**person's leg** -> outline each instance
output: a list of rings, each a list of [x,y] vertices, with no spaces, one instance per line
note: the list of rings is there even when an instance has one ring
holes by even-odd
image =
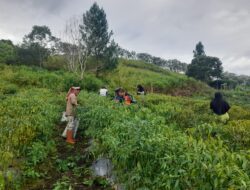
[[[67,127],[67,140],[65,140],[69,143],[74,144],[75,142],[73,138],[74,128],[74,117],[72,116],[68,116],[68,123],[66,129]]]
[[[67,130],[70,129],[72,124],[70,123],[72,118],[72,116],[65,116],[66,118],[67,124],[62,134],[62,137],[66,138],[67,136]]]
[[[62,137],[65,138],[67,137],[67,126],[66,126],[62,134]]]
[[[79,121],[76,117],[74,120],[74,135],[73,133],[74,140],[76,138],[76,134],[78,129],[79,123]]]

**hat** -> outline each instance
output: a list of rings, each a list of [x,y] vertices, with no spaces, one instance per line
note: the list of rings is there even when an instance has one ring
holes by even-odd
[[[77,90],[81,90],[81,87],[72,87],[72,89]]]

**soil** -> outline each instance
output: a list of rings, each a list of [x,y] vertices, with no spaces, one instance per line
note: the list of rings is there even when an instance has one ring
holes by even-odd
[[[106,179],[102,178],[93,177],[91,174],[90,167],[94,160],[93,156],[87,151],[88,143],[89,139],[84,136],[82,131],[78,131],[76,139],[77,140],[76,144],[72,145],[65,142],[65,139],[61,135],[65,127],[65,124],[58,124],[55,128],[54,136],[56,144],[56,150],[50,155],[46,161],[38,166],[38,171],[44,175],[39,179],[27,181],[25,187],[22,189],[29,190],[50,190],[54,189],[59,190],[68,190],[70,185],[72,190],[109,190],[114,189],[106,183]]]

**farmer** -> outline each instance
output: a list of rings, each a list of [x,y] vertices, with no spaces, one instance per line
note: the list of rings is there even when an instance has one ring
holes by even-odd
[[[108,91],[106,87],[102,87],[99,92],[100,96],[102,96],[106,97],[108,95]]]
[[[131,105],[132,103],[136,103],[137,102],[133,96],[127,92],[125,92],[125,96],[124,97],[125,101],[125,105]]]
[[[137,95],[145,95],[145,91],[143,87],[141,86],[143,85],[137,85]]]
[[[129,92],[125,92],[124,101],[125,99],[125,105],[131,105],[132,101],[132,98],[130,94],[127,93]]]
[[[221,121],[224,123],[226,123],[229,119],[229,114],[227,112],[229,111],[230,107],[228,103],[224,100],[223,99],[222,94],[220,92],[216,92],[215,95],[214,99],[211,101],[210,105],[210,109],[212,109],[214,113],[218,115],[219,116]]]
[[[66,114],[68,122],[65,130],[66,130],[63,134],[62,136],[65,136],[65,132],[66,132],[66,142],[71,143],[69,144],[74,144],[75,142],[74,138],[74,134],[76,129],[75,130],[74,122],[76,114],[76,106],[78,105],[77,101],[77,97],[80,92],[81,88],[79,87],[71,87],[68,92],[66,98],[67,103],[66,108]]]
[[[116,102],[123,103],[125,99],[124,100],[125,92],[122,88],[117,88],[115,91],[115,98],[114,99]]]

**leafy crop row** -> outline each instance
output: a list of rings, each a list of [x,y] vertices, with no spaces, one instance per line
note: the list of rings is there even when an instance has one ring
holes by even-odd
[[[1,187],[7,187],[12,189],[15,187],[9,184],[15,184],[22,179],[16,179],[13,177],[23,169],[23,175],[30,175],[30,177],[34,177],[37,175],[33,169],[37,164],[45,160],[50,151],[53,146],[52,138],[54,124],[58,117],[58,113],[61,108],[55,98],[53,98],[54,95],[47,90],[39,89],[41,90],[31,89],[13,96],[9,96],[0,103],[0,111],[1,109],[0,118],[1,121],[0,126],[0,177],[2,180]],[[15,172],[9,172],[11,167],[15,167]],[[26,169],[22,168],[26,165]],[[29,173],[33,170],[33,174]],[[26,159],[22,158],[26,157]]]
[[[118,176],[119,182],[124,183],[127,189],[250,189],[250,159],[248,151],[234,152],[228,150],[227,145],[219,138],[214,138],[209,134],[205,140],[202,136],[196,136],[190,135],[182,130],[183,125],[180,125],[180,119],[187,124],[186,121],[194,118],[189,116],[184,118],[168,114],[182,108],[177,108],[172,110],[168,109],[163,112],[157,109],[155,104],[149,105],[150,99],[145,101],[147,106],[137,105],[130,107],[125,107],[118,104],[113,104],[105,99],[101,99],[92,94],[90,95],[81,95],[85,102],[85,109],[79,110],[79,116],[83,125],[87,128],[86,133],[95,138],[95,147],[93,150],[95,154],[103,154],[111,158],[115,166],[116,175]],[[191,105],[186,101],[182,101],[170,98],[178,105]],[[205,105],[198,101],[194,107],[204,108]],[[195,108],[191,115],[197,116]],[[167,101],[164,97],[161,101]],[[166,103],[161,109],[165,109]],[[177,112],[181,115],[181,110]],[[199,124],[201,126],[206,124]]]

